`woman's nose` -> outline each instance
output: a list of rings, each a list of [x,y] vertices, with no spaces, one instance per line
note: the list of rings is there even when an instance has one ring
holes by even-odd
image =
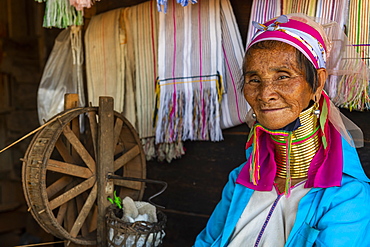
[[[265,80],[260,84],[259,91],[259,100],[264,101],[262,102],[268,103],[278,98],[278,94],[277,94],[275,89],[274,82],[271,80]]]

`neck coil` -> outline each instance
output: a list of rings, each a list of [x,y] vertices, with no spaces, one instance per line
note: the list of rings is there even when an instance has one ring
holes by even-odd
[[[303,178],[307,177],[309,166],[312,159],[318,150],[320,145],[318,118],[313,114],[314,106],[312,106],[301,113],[299,117],[302,125],[292,132],[292,137],[289,160],[290,164],[290,176],[292,179]],[[287,176],[286,166],[287,142],[287,137],[282,135],[270,134],[271,137],[275,145],[275,159],[277,166],[277,176],[281,178],[286,178]]]

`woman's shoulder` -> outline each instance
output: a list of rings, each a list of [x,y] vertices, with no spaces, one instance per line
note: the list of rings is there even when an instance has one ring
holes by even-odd
[[[351,190],[355,192],[356,191],[362,191],[366,192],[370,194],[370,186],[369,182],[363,180],[344,173],[342,179],[342,183],[340,187],[338,187],[342,190]]]
[[[350,200],[361,201],[365,204],[370,205],[370,184],[367,182],[349,175],[345,174],[343,174],[342,181],[341,185],[339,186],[327,188],[325,194],[327,195],[329,194],[332,199],[333,200],[338,202],[343,201]]]

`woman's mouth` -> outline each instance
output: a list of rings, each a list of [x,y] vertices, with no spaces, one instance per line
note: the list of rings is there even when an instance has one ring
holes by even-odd
[[[264,113],[265,113],[278,111],[284,109],[284,107],[282,108],[266,108],[259,110]]]

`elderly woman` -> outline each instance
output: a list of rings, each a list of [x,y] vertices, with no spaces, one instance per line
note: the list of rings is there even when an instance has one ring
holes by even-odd
[[[221,200],[215,209],[206,227],[198,236],[194,246],[228,246],[232,247],[259,246],[275,247],[284,246],[300,247],[305,246],[370,246],[370,191],[369,180],[364,173],[352,141],[344,127],[338,111],[331,103],[323,88],[327,78],[326,63],[329,42],[319,24],[302,15],[292,14],[275,19],[264,24],[253,23],[259,29],[249,45],[245,57],[244,68],[244,95],[254,112],[255,123],[251,130],[247,144],[247,161],[230,173],[229,180],[224,189]]]

